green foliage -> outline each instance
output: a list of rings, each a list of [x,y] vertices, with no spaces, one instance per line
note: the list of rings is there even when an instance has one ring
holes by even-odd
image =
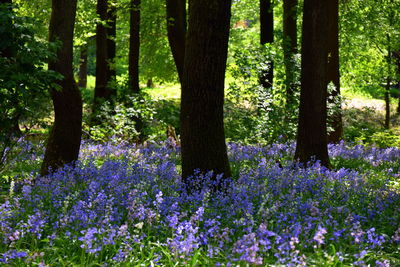
[[[4,162],[8,153],[6,147],[12,147],[18,136],[22,134],[20,127],[22,124],[25,132],[36,126],[45,127],[47,126],[44,120],[50,113],[50,101],[48,89],[52,87],[54,79],[59,77],[59,75],[46,69],[45,64],[54,54],[55,44],[51,44],[51,51],[49,50],[48,43],[39,41],[35,36],[32,26],[32,20],[26,17],[17,16],[13,11],[3,6],[0,6],[0,36],[8,37],[0,39],[0,51],[6,53],[0,59],[0,125],[1,130],[0,135],[1,150],[0,161],[0,167]]]
[[[388,50],[395,51],[399,49],[399,45],[398,41],[400,32],[399,22],[400,12],[398,12],[400,5],[400,1],[382,0],[368,0],[366,1],[342,1],[340,13],[340,45],[342,84],[346,87],[352,87],[359,90],[368,89],[366,86],[372,86],[376,88],[378,93],[383,97],[384,88],[381,86],[385,81],[388,76],[393,80],[397,79],[396,66],[393,59],[388,67]]]
[[[294,139],[296,130],[297,116],[297,110],[298,102],[291,105],[286,105],[286,92],[283,88],[283,68],[275,67],[274,88],[262,88],[259,84],[259,77],[268,67],[267,62],[273,60],[275,66],[283,66],[283,57],[277,46],[273,46],[259,47],[259,45],[250,45],[245,48],[231,48],[231,60],[228,70],[232,78],[227,91],[226,106],[226,117],[225,119],[226,135],[229,140],[248,142],[252,143],[257,142],[263,142],[272,143],[278,141]]]

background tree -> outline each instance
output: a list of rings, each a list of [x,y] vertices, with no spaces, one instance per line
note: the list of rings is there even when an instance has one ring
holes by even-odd
[[[296,89],[296,80],[295,76],[296,70],[295,56],[297,52],[297,12],[298,0],[283,0],[283,41],[282,39],[284,57],[285,73],[286,102],[288,106],[293,105]]]
[[[129,60],[129,86],[133,93],[139,94],[140,90],[139,81],[139,66],[140,44],[140,4],[141,6],[140,0],[131,0],[130,11],[130,37]]]
[[[273,5],[271,0],[260,0],[260,43],[263,47],[266,44],[272,44],[274,40],[274,20]],[[260,82],[263,88],[272,88],[273,82],[274,72],[273,68],[274,68],[273,60],[269,60],[271,61],[266,62],[266,67],[261,73],[260,78]]]
[[[50,42],[60,41],[61,46],[57,52],[56,59],[49,62],[48,69],[60,73],[63,77],[56,82],[58,86],[51,90],[51,96],[53,101],[55,116],[53,128],[52,128],[47,142],[45,154],[41,169],[41,175],[47,174],[50,168],[55,169],[78,159],[82,129],[82,101],[80,93],[74,79],[72,62],[73,60],[73,38],[76,9],[77,4],[76,0],[52,0],[52,10],[49,28],[49,38]]]
[[[182,175],[185,180],[198,169],[202,172],[213,170],[216,175],[222,173],[227,177],[231,176],[225,141],[223,118],[224,88],[224,82],[228,47],[231,1],[221,0],[189,0],[189,26],[187,35],[182,84],[181,107],[181,135],[182,157]]]
[[[179,76],[179,80],[182,81],[184,63],[185,49],[186,27],[186,0],[166,0],[167,22],[168,38],[171,49],[174,59],[177,71]]]
[[[328,55],[327,76],[327,80],[328,86],[331,82],[334,88],[329,92],[329,101],[333,104],[334,108],[332,112],[330,112],[331,116],[327,119],[330,121],[332,129],[328,134],[328,141],[335,143],[339,142],[343,137],[343,127],[341,106],[340,99],[340,83],[339,60],[339,0],[329,0],[327,2],[329,14],[329,26],[327,35],[328,39]]]
[[[114,66],[115,50],[114,44],[115,36],[115,18],[112,14],[116,13],[113,6],[114,3],[110,0],[98,0],[97,5],[97,13],[100,20],[97,25],[96,34],[96,82],[94,96],[93,108],[92,112],[95,117],[97,115],[103,102],[106,101],[112,102],[112,99],[116,96],[115,81],[115,70],[113,70]],[[95,124],[100,123],[93,119]]]
[[[326,34],[328,31],[328,7],[325,2],[317,0],[304,0],[302,39],[301,87],[299,118],[296,149],[294,157],[304,164],[313,159],[320,160],[322,165],[330,167],[327,145],[327,68],[328,46],[328,38]]]
[[[80,57],[79,68],[79,73],[78,86],[82,88],[86,88],[87,86],[87,82],[88,62],[88,43],[86,42],[85,44],[81,45]]]

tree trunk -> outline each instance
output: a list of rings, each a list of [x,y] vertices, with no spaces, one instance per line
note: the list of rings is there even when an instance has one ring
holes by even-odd
[[[140,93],[139,78],[139,63],[140,41],[140,0],[131,0],[130,21],[130,39],[129,62],[129,84],[131,89],[133,93],[138,94]]]
[[[112,92],[113,97],[117,95],[116,88],[116,61],[115,63],[116,57],[116,33],[117,13],[116,4],[117,0],[108,0],[107,19],[108,23],[107,32],[107,59],[109,71],[109,79],[108,86]]]
[[[266,43],[272,44],[274,40],[273,8],[272,0],[260,0],[260,44],[263,45],[268,44]],[[265,88],[272,88],[273,84],[273,60],[267,62],[267,69],[262,70],[260,77],[260,84]]]
[[[153,81],[152,78],[151,78],[147,80],[146,87],[149,88],[154,88],[155,86]]]
[[[86,43],[81,46],[80,56],[79,75],[78,87],[82,88],[86,88],[87,86],[88,65],[88,43]]]
[[[340,83],[339,60],[339,0],[330,0],[327,1],[329,16],[329,27],[328,32],[326,35],[328,39],[328,54],[327,77],[327,84],[333,83],[335,88],[330,94],[331,98],[329,98],[332,103],[336,102],[337,98],[340,98]],[[343,127],[341,105],[335,110],[331,118],[329,119],[332,123],[333,131],[328,134],[328,142],[333,143],[338,143],[343,137]]]
[[[389,76],[388,75],[386,83],[384,96],[385,102],[385,129],[390,129],[390,92],[391,80]]]
[[[283,0],[283,48],[284,58],[285,72],[286,102],[287,106],[292,106],[295,101],[294,97],[296,92],[295,75],[296,70],[295,59],[294,57],[297,52],[297,10],[298,0]]]
[[[77,0],[52,0],[52,11],[49,29],[49,39],[51,43],[57,40],[61,41],[62,45],[57,53],[56,60],[49,62],[48,69],[63,74],[63,79],[57,81],[58,87],[51,90],[51,94],[53,102],[55,114],[55,120],[47,144],[44,158],[41,169],[41,174],[45,175],[49,173],[49,168],[54,170],[78,159],[81,139],[82,127],[82,101],[80,92],[75,82],[73,74],[73,39],[74,25]]]
[[[167,24],[168,38],[178,73],[180,82],[182,81],[183,71],[184,66],[185,48],[186,29],[187,25],[186,20],[186,0],[166,0],[167,20]]]
[[[189,0],[189,25],[186,42],[183,79],[182,80],[181,115],[182,177],[189,183],[188,177],[197,169],[202,172],[213,171],[215,175],[223,173],[225,177],[231,176],[230,166],[228,161],[224,130],[223,115],[224,93],[224,84],[227,56],[231,10],[231,0]]]
[[[108,19],[109,11],[108,13],[109,1],[107,0],[97,0],[97,13],[103,23],[98,23],[96,30],[96,80],[94,96],[93,109],[93,114],[95,117],[98,113],[103,102],[108,101],[112,102],[113,97],[116,95],[116,90],[112,87],[113,73],[111,69],[110,58],[109,52],[112,52],[113,47],[109,49],[110,42],[108,40],[108,36],[114,30],[107,30],[107,26],[111,28],[114,26],[109,24],[108,26],[103,25],[104,22],[109,22]],[[95,119],[91,122],[98,125],[100,122]]]
[[[328,51],[327,46],[328,18],[328,7],[323,1],[317,0],[304,0],[304,9],[302,35],[302,53],[301,76],[301,89],[299,118],[295,159],[297,159],[302,163],[306,163],[313,159],[320,160],[322,165],[330,167],[327,145],[327,83],[327,63]]]
[[[391,57],[391,39],[389,34],[387,34],[388,50],[387,60],[388,72],[386,82],[385,92],[384,96],[385,100],[385,127],[386,129],[390,129],[390,97],[391,77],[391,66],[392,62]]]
[[[141,0],[131,0],[130,7],[130,38],[129,61],[129,85],[131,89],[131,92],[139,97],[141,92],[139,82],[139,70],[140,36],[140,26],[141,14],[140,10],[141,6]],[[143,131],[144,127],[144,123],[141,115],[140,114],[131,118],[135,123],[135,129],[138,134],[138,142],[141,143],[144,141],[145,137]]]

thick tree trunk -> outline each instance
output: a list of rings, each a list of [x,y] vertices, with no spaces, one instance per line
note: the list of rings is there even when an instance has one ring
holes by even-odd
[[[186,42],[183,77],[182,82],[181,111],[181,135],[182,157],[182,177],[188,182],[187,178],[194,173],[197,168],[202,172],[213,170],[215,175],[223,173],[225,177],[231,176],[226,147],[223,120],[224,86],[225,73],[227,56],[231,10],[231,0],[189,0],[189,27]]]
[[[286,103],[289,107],[294,103],[295,91],[296,93],[295,74],[296,70],[295,59],[294,57],[297,52],[297,10],[298,0],[283,0],[283,47],[284,59],[285,71]]]
[[[110,23],[108,19],[109,12],[108,11],[109,6],[108,4],[110,0],[97,0],[97,13],[103,23],[98,23],[96,30],[96,80],[94,96],[93,111],[94,117],[98,113],[101,106],[104,101],[108,101],[112,102],[113,97],[116,95],[116,90],[112,86],[113,76],[112,65],[109,59],[114,57],[110,57],[109,52],[112,52],[113,47],[109,49],[110,43],[108,40],[109,33],[113,33],[113,30],[108,30],[107,27],[113,28],[112,23],[107,26],[102,24],[106,21],[106,22]],[[93,119],[92,123],[96,124],[101,123],[95,119]]]
[[[86,88],[87,86],[88,65],[88,43],[86,43],[81,46],[80,55],[79,74],[79,76],[78,87],[82,88]]]
[[[340,83],[339,60],[339,0],[329,0],[327,1],[329,16],[329,27],[328,32],[326,35],[328,39],[328,54],[327,77],[327,84],[333,83],[335,87],[334,91],[330,92],[331,96],[333,97],[331,101],[335,102],[340,96]],[[333,143],[338,143],[343,137],[343,127],[341,106],[339,106],[330,119],[332,123],[333,131],[328,134],[328,142]]]
[[[52,11],[49,29],[49,37],[50,43],[57,40],[61,41],[62,45],[57,54],[56,60],[49,62],[49,69],[57,72],[63,75],[64,79],[56,81],[60,89],[54,88],[51,92],[55,114],[55,121],[48,140],[45,154],[41,169],[41,175],[48,174],[50,168],[53,170],[78,159],[81,138],[82,126],[82,101],[80,92],[75,82],[73,74],[73,35],[77,0],[52,0]]]
[[[269,44],[273,43],[274,39],[274,35],[273,12],[273,5],[271,0],[260,0],[260,44],[262,45]],[[267,62],[267,69],[263,70],[260,75],[260,84],[265,88],[272,88],[273,84],[273,60]]]
[[[139,63],[140,41],[140,0],[131,0],[130,21],[130,39],[129,62],[129,84],[131,89],[133,93],[138,94],[140,93],[139,80]]]
[[[182,80],[184,64],[185,50],[186,27],[187,29],[186,16],[186,0],[166,0],[167,20],[167,24],[168,38],[178,73],[180,82]]]
[[[320,160],[322,165],[330,167],[327,145],[327,83],[327,62],[328,52],[327,48],[328,16],[328,8],[325,2],[318,0],[304,0],[304,7],[302,37],[302,53],[301,76],[301,90],[299,118],[295,159],[305,163],[313,159]]]

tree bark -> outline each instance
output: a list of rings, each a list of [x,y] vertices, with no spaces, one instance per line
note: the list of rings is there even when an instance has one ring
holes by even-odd
[[[313,159],[320,160],[322,165],[330,167],[327,145],[327,83],[327,63],[328,51],[327,47],[328,17],[328,8],[325,2],[318,0],[304,0],[304,9],[302,35],[302,53],[301,76],[301,89],[299,118],[295,159],[302,163],[306,163]]]
[[[260,0],[260,44],[263,45],[268,44],[266,43],[272,44],[274,40],[273,8],[272,0]],[[273,60],[267,62],[267,69],[263,70],[260,75],[260,84],[265,88],[272,88],[273,84]]]
[[[41,169],[41,174],[45,175],[49,173],[49,168],[54,170],[78,159],[81,139],[82,127],[82,101],[80,92],[75,82],[73,74],[73,36],[77,0],[52,0],[52,11],[49,29],[49,41],[52,42],[59,40],[62,44],[57,53],[56,60],[49,62],[48,68],[63,75],[62,79],[57,81],[58,87],[51,90],[51,95],[53,102],[55,114],[55,120],[47,144],[44,158]]]
[[[330,94],[331,98],[329,98],[331,102],[336,102],[337,98],[340,98],[340,83],[339,60],[339,0],[329,0],[327,1],[329,16],[329,27],[328,32],[326,35],[328,39],[328,54],[327,77],[327,84],[333,83],[335,88]],[[332,123],[333,131],[328,134],[328,142],[333,143],[338,143],[343,137],[343,127],[341,106],[340,104],[339,109],[335,111],[330,119]]]
[[[186,16],[186,0],[166,0],[167,20],[167,24],[168,38],[174,59],[180,81],[182,81],[183,71],[184,65],[185,49],[186,27],[187,29]]]
[[[385,92],[384,96],[385,100],[385,127],[386,129],[390,129],[390,97],[391,77],[391,70],[392,60],[391,55],[392,57],[391,46],[391,39],[389,34],[387,34],[388,49],[387,60],[388,72],[386,82]]]
[[[131,0],[130,21],[130,39],[129,62],[129,84],[131,89],[133,93],[138,94],[140,93],[139,78],[139,63],[140,41],[140,0]]]
[[[87,86],[88,65],[88,43],[86,43],[81,46],[80,55],[79,74],[79,76],[78,87],[82,88],[86,88]]]
[[[129,61],[129,84],[132,93],[139,97],[141,92],[140,88],[139,79],[139,67],[140,45],[140,26],[141,14],[140,10],[141,6],[141,0],[131,0],[130,7],[130,38]],[[144,123],[141,115],[140,114],[131,118],[135,123],[135,129],[138,134],[138,142],[141,143],[144,141],[145,137],[143,131],[144,127]]]
[[[112,53],[113,48],[111,46],[110,48],[111,40],[109,42],[109,35],[115,30],[113,29],[108,30],[107,27],[113,28],[112,22],[110,25],[108,8],[109,8],[109,0],[97,0],[97,13],[99,17],[102,22],[97,24],[96,33],[96,79],[94,96],[93,109],[93,114],[95,115],[98,113],[101,106],[104,101],[108,101],[112,102],[113,97],[116,96],[116,90],[112,87],[113,76],[112,65],[110,59],[113,59],[112,54],[110,57],[110,52]],[[92,119],[94,124],[98,124],[99,123],[96,119]],[[109,23],[109,26],[104,25],[105,22]]]
[[[189,0],[189,25],[186,42],[183,79],[182,80],[181,115],[182,177],[188,182],[188,177],[192,175],[196,169],[203,173],[211,170],[216,174],[223,173],[225,177],[231,176],[226,147],[223,120],[224,86],[229,34],[231,10],[231,0]]]
[[[295,59],[294,57],[297,52],[297,12],[298,0],[283,0],[283,48],[284,58],[285,72],[286,102],[287,106],[291,106],[295,101],[294,97],[296,92],[295,75],[296,70]]]
[[[108,86],[112,92],[112,97],[116,96],[116,61],[115,63],[116,57],[116,37],[117,11],[116,4],[117,0],[108,0],[107,19],[108,23],[107,32],[107,60],[109,71],[109,79]]]

